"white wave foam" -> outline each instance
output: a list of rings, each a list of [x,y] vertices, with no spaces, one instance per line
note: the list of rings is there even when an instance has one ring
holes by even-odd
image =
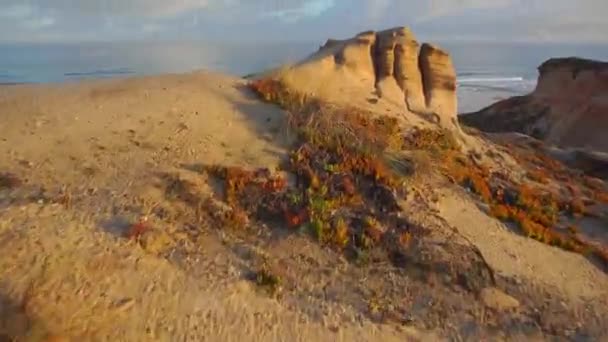
[[[493,83],[514,82],[523,82],[525,78],[521,77],[493,77],[481,78],[477,77],[479,78],[458,78],[457,81],[459,83]]]

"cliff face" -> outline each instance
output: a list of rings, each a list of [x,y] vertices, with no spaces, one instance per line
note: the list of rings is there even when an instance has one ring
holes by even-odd
[[[405,119],[415,123],[434,122],[448,128],[457,128],[457,103],[455,90],[456,74],[449,54],[438,47],[428,44],[419,44],[409,28],[399,27],[379,32],[367,31],[345,40],[328,40],[318,51],[302,62],[280,71],[279,77],[296,89],[335,102],[342,102],[363,107],[373,106],[374,111],[391,112],[395,114],[404,114]]]
[[[535,91],[526,96],[516,97],[499,102],[476,113],[466,114],[459,117],[460,122],[489,132],[500,132],[513,131],[531,135],[552,144],[564,147],[585,148],[608,152],[608,139],[605,134],[608,129],[608,63],[577,58],[558,58],[548,60],[539,67],[539,79]]]

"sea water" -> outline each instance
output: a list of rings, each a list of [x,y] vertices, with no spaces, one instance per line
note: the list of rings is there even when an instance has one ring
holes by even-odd
[[[186,72],[201,69],[208,69],[241,76],[299,60],[317,49],[319,45],[315,42],[289,43],[221,44],[190,42],[134,42],[63,44],[0,44],[0,84],[63,82],[85,79]],[[538,75],[537,67],[548,58],[575,56],[594,59],[608,60],[608,46],[521,43],[517,44],[498,43],[438,42],[441,46],[450,51],[457,69],[458,83],[459,112],[464,113],[478,110],[501,99],[528,93],[534,89]]]

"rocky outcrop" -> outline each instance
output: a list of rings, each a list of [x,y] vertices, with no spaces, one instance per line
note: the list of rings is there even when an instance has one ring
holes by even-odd
[[[427,108],[436,113],[440,113],[444,114],[457,112],[456,89],[456,73],[450,57],[448,53],[433,45],[423,44],[420,55],[420,67],[423,74],[423,85]]]
[[[456,115],[456,93],[455,88],[456,74],[449,54],[436,46],[428,44],[420,45],[409,28],[399,27],[379,32],[369,31],[361,33],[350,39],[342,40],[328,40],[318,51],[302,62],[280,71],[279,76],[293,87],[303,92],[310,93],[333,102],[344,102],[349,104],[366,106],[373,104],[379,111],[403,113],[412,121],[431,121],[449,128],[457,128]]]
[[[459,121],[465,125],[474,127],[486,132],[494,133],[507,132],[516,132],[525,134],[541,140],[545,138],[547,130],[546,127],[546,118],[551,108],[546,104],[540,103],[531,96],[516,96],[496,103],[476,113],[459,115]]]
[[[503,132],[512,131],[527,134],[561,147],[578,148],[608,152],[608,139],[606,133],[608,129],[608,63],[577,58],[560,58],[548,60],[539,67],[539,77],[536,89],[529,95],[504,100],[475,113],[461,115],[459,119],[461,123],[489,132]]]

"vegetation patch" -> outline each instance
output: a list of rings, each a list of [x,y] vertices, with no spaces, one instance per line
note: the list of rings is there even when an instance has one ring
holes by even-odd
[[[529,148],[525,150],[513,145],[509,147],[515,158],[528,173],[525,181],[511,179],[508,174],[490,170],[479,162],[477,156],[464,154],[450,131],[438,129],[421,129],[405,130],[394,116],[378,116],[353,109],[335,108],[290,90],[281,82],[269,79],[252,82],[250,87],[264,100],[278,104],[289,112],[289,128],[297,135],[289,160],[280,171],[264,169],[250,170],[236,167],[208,166],[206,172],[224,183],[225,201],[231,209],[221,224],[246,229],[256,223],[272,224],[301,232],[307,232],[320,242],[345,251],[356,260],[364,259],[367,250],[376,246],[405,248],[423,231],[401,216],[400,202],[407,190],[405,186],[416,167],[403,169],[395,168],[395,156],[405,152],[413,155],[422,153],[426,157],[417,159],[430,163],[449,179],[478,196],[489,208],[490,214],[503,221],[514,223],[526,236],[567,250],[596,256],[608,263],[608,254],[602,246],[586,240],[580,229],[569,229],[568,219],[593,215],[592,205],[608,201],[608,193],[603,182],[577,174],[557,161]],[[287,174],[295,176],[294,184],[288,184]]]
[[[367,250],[379,246],[406,247],[414,237],[424,231],[400,216],[401,209],[400,201],[406,195],[406,176],[394,168],[394,161],[386,157],[388,151],[402,149],[405,141],[397,119],[389,116],[374,117],[359,111],[334,110],[329,106],[313,105],[304,101],[301,96],[287,91],[285,87],[274,81],[257,81],[251,86],[264,99],[275,102],[290,110],[290,127],[298,138],[291,151],[289,161],[278,170],[258,169],[249,170],[237,167],[209,166],[205,168],[208,174],[222,181],[225,201],[231,208],[232,217],[226,221],[238,221],[242,230],[258,223],[283,227],[299,232],[306,232],[322,243],[344,251],[356,259]],[[288,184],[287,175],[293,176],[294,181]]]
[[[519,163],[527,172],[527,180],[515,181],[503,173],[491,171],[475,162],[473,156],[464,156],[460,153],[448,153],[443,160],[443,173],[455,182],[478,196],[489,208],[490,214],[500,220],[513,223],[527,236],[536,240],[571,251],[599,257],[603,262],[608,263],[606,247],[586,239],[579,229],[567,224],[571,219],[597,215],[590,209],[594,205],[600,203],[606,194],[605,185],[578,174],[557,161],[539,153],[510,146],[510,151]]]

